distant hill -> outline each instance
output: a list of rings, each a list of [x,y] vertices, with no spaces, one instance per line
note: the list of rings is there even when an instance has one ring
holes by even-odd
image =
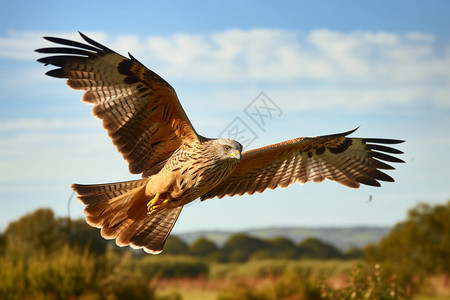
[[[247,230],[242,232],[252,236],[264,239],[268,239],[276,237],[285,237],[291,239],[294,243],[298,243],[306,238],[313,237],[332,244],[341,250],[346,250],[353,247],[361,248],[370,243],[378,242],[383,237],[388,234],[390,227],[379,227],[358,226],[354,227],[290,227],[268,228]],[[218,245],[222,245],[230,235],[238,233],[229,231],[200,231],[194,232],[174,234],[188,244],[200,237],[204,237],[214,242]]]

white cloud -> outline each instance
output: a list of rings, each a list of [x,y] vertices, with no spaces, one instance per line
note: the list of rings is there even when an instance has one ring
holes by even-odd
[[[0,58],[26,61],[31,59],[33,60],[42,55],[33,52],[35,49],[48,46],[48,42],[47,42],[41,37],[50,35],[46,32],[40,31],[22,31],[8,30],[5,37],[0,37]],[[73,32],[58,32],[58,36],[60,36],[69,39],[78,39],[78,34]]]
[[[450,51],[439,51],[438,43],[433,35],[417,32],[401,34],[389,32],[341,32],[323,29],[315,30],[302,34],[297,32],[275,29],[254,29],[250,30],[231,29],[207,34],[177,34],[166,36],[109,35],[101,32],[86,32],[92,38],[123,54],[129,51],[138,59],[157,72],[169,79],[196,81],[217,86],[218,90],[229,89],[229,84],[258,83],[264,90],[279,86],[274,92],[281,94],[292,92],[298,93],[285,97],[290,99],[310,97],[321,101],[324,105],[331,103],[346,105],[358,103],[361,108],[369,108],[386,103],[415,103],[419,101],[428,101],[440,107],[450,107],[450,89]],[[40,36],[48,35],[80,40],[76,33],[54,32],[8,31],[6,37],[0,37],[0,57],[15,60],[34,59],[39,56],[31,51],[38,47],[52,46],[49,42],[44,41]],[[27,74],[28,82],[32,82],[32,76],[38,76],[36,72]],[[303,88],[305,82],[312,83],[309,87]],[[291,107],[301,107],[293,102]]]

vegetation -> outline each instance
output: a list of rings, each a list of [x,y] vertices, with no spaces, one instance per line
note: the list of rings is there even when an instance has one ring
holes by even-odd
[[[430,206],[422,203],[410,211],[407,220],[396,225],[387,236],[377,244],[370,245],[363,249],[351,249],[343,253],[332,245],[314,238],[308,238],[297,244],[286,238],[260,239],[242,233],[231,235],[221,247],[207,239],[201,237],[188,245],[173,235],[168,239],[164,253],[157,256],[147,255],[143,252],[115,246],[113,242],[102,239],[97,229],[89,227],[83,220],[73,220],[55,217],[50,209],[40,209],[11,223],[0,236],[0,299],[186,299],[198,299],[208,294],[208,299],[399,299],[421,293],[430,296],[450,296],[448,281],[450,277],[450,201],[445,205]]]
[[[376,299],[389,300],[402,299],[404,294],[401,288],[396,285],[396,280],[392,278],[386,280],[381,276],[379,264],[372,268],[364,269],[362,265],[354,265],[349,272],[349,283],[345,287],[338,289],[331,288],[329,282],[323,279],[317,280],[308,272],[297,270],[298,271],[291,270],[284,272],[274,280],[265,282],[256,287],[241,281],[235,281],[228,287],[220,292],[218,299],[225,300],[280,299],[303,299],[316,300],[323,299],[330,300],[363,299]]]
[[[401,282],[406,283],[408,294],[415,293],[420,286],[419,282],[424,280],[428,276],[432,274],[444,274],[450,277],[450,201],[443,205],[437,205],[433,207],[427,204],[420,204],[410,210],[406,221],[397,224],[386,237],[384,237],[377,245],[368,245],[365,250],[366,260],[373,263],[378,262],[384,266],[383,270],[385,274],[396,274]]]

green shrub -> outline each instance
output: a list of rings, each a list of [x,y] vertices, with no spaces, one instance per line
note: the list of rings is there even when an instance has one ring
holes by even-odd
[[[276,299],[300,299],[317,300],[321,299],[320,287],[318,285],[313,276],[309,276],[308,274],[303,274],[297,271],[290,270],[286,272],[280,277],[276,281],[275,285]]]
[[[143,277],[147,279],[151,279],[155,277],[166,278],[174,278],[179,277],[186,278],[207,277],[209,270],[209,265],[200,259],[189,257],[184,257],[178,256],[174,257],[166,256],[146,256],[139,259],[136,259],[131,262],[129,266],[130,270],[135,271]]]
[[[144,299],[149,300],[156,299],[155,294],[155,287],[152,286],[149,281],[143,278],[136,273],[125,270],[117,270],[99,281],[99,287],[103,298],[110,300],[119,300],[123,299],[132,300],[137,300]]]
[[[88,251],[81,251],[76,248],[65,245],[58,254],[55,254],[48,258],[44,257],[31,260],[27,267],[26,277],[30,294],[36,293],[53,295],[58,299],[68,299],[69,297],[78,296],[89,289],[92,285],[95,273],[96,265],[95,259],[90,255]]]
[[[431,275],[442,274],[450,274],[449,246],[450,244],[450,201],[445,204],[433,206],[426,204],[419,204],[414,208],[409,211],[407,220],[396,224],[389,234],[385,237],[376,245],[368,245],[365,249],[365,256],[367,261],[372,264],[379,263],[383,264],[383,274],[397,274],[399,282],[403,285],[408,286],[408,291],[411,295],[417,292],[423,279]]]
[[[287,271],[278,277],[274,276],[270,277],[266,280],[259,283],[250,281],[252,280],[237,280],[219,292],[218,299],[223,300],[258,300],[285,299],[300,300],[304,299],[313,300],[320,300],[320,287],[313,279],[313,277],[294,271]]]
[[[26,281],[24,277],[25,271],[25,266],[22,260],[16,263],[4,258],[0,259],[0,299],[9,299],[13,300],[18,299],[24,299],[24,295],[26,290]]]
[[[135,257],[135,253],[129,249],[117,252],[115,249],[111,248],[106,251],[104,256],[100,257],[99,263],[100,271],[97,276],[96,287],[97,294],[100,299],[114,300],[129,299],[145,299],[149,300],[156,299],[155,294],[156,289],[152,284],[152,282],[137,272],[130,269],[130,265],[134,262],[139,260],[139,258]]]
[[[267,300],[271,299],[271,296],[264,293],[259,290],[255,289],[255,287],[250,284],[243,281],[235,281],[225,288],[219,291],[217,299],[220,300]]]
[[[381,275],[380,265],[376,264],[373,268],[365,268],[360,264],[356,264],[349,274],[350,276],[349,285],[345,288],[338,290],[331,289],[323,279],[321,289],[321,299],[332,300],[370,299],[383,300],[395,300],[404,298],[404,292],[398,285],[395,276],[385,277]]]

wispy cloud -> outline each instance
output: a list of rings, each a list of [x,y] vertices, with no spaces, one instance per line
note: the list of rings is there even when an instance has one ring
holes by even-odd
[[[386,32],[341,32],[329,30],[315,30],[305,33],[274,29],[254,29],[250,30],[231,29],[207,34],[177,34],[166,36],[110,35],[100,32],[87,32],[87,34],[123,54],[129,51],[137,58],[157,72],[173,79],[205,82],[215,84],[220,91],[222,84],[258,83],[271,89],[276,84],[273,92],[279,94],[281,99],[293,107],[302,108],[335,105],[365,107],[369,109],[390,102],[404,104],[427,100],[436,106],[450,107],[450,92],[448,88],[450,84],[450,45],[443,51],[433,35],[415,32],[401,34]],[[34,48],[49,46],[41,37],[47,35],[57,36],[80,40],[77,33],[57,32],[9,31],[5,37],[0,37],[0,58],[12,60],[26,60],[35,59],[38,55],[32,52]],[[305,87],[305,82],[312,83]]]

